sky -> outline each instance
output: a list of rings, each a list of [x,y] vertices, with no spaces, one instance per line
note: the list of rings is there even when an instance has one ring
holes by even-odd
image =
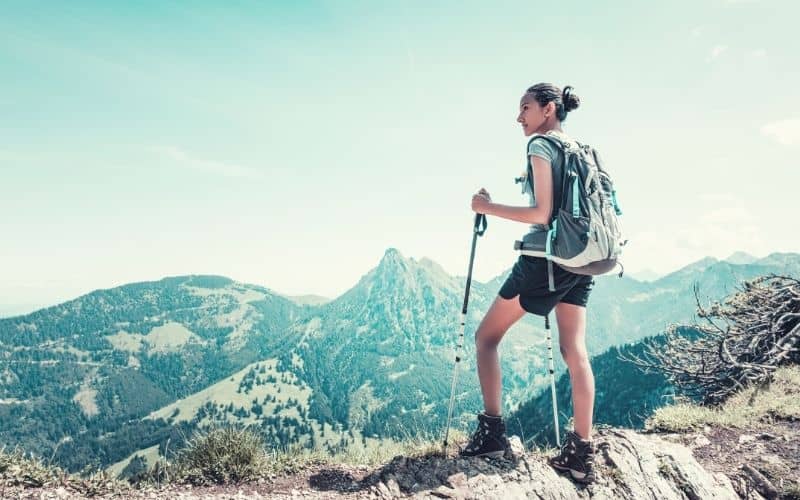
[[[526,140],[516,119],[523,90],[540,81],[573,86],[582,103],[562,124],[565,132],[598,149],[615,181],[627,243],[622,260],[628,274],[649,270],[662,275],[708,255],[722,259],[739,250],[761,258],[772,252],[800,252],[796,204],[800,143],[800,70],[795,22],[800,5],[789,1],[701,0],[666,2],[486,2],[480,1],[316,2],[11,2],[0,3],[0,314],[19,314],[105,288],[187,274],[218,274],[290,295],[314,294],[334,298],[355,285],[393,247],[409,259],[431,258],[452,275],[467,275],[474,214],[470,206],[472,194],[485,187],[497,203],[522,206],[527,202],[514,180],[524,170]],[[487,232],[477,244],[473,278],[485,282],[508,270],[519,256],[512,244],[529,230],[526,224],[489,216]]]

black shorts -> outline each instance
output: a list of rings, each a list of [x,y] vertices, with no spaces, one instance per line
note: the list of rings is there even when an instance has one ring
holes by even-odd
[[[593,276],[576,274],[566,270],[553,262],[553,271],[555,291],[551,292],[549,288],[547,260],[545,258],[520,255],[509,276],[498,292],[501,297],[508,300],[520,294],[519,301],[523,309],[529,313],[544,316],[550,313],[557,303],[562,302],[585,307],[594,284]]]

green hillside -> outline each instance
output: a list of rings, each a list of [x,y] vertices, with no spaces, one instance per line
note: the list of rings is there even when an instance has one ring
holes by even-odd
[[[408,259],[389,248],[377,266],[342,296],[319,304],[298,303],[260,286],[239,283],[220,276],[184,276],[96,291],[60,305],[0,321],[0,445],[17,446],[53,460],[71,471],[91,464],[106,466],[123,463],[139,452],[179,445],[185,431],[219,422],[256,426],[270,447],[321,444],[333,451],[355,445],[370,447],[386,439],[442,430],[445,422],[464,287],[463,278],[450,276],[433,261]],[[670,394],[653,374],[642,376],[629,367],[615,365],[610,349],[659,334],[669,323],[691,321],[695,307],[692,286],[701,283],[701,299],[722,299],[743,279],[767,272],[799,272],[800,255],[776,254],[756,262],[735,264],[707,259],[648,284],[614,276],[599,277],[588,308],[587,349],[595,357],[598,394],[598,420],[635,427]],[[518,410],[519,420],[543,423],[524,430],[526,437],[548,434],[549,402],[530,403],[548,384],[543,318],[527,315],[507,333],[500,347],[505,413]],[[453,426],[465,431],[473,426],[475,413],[482,408],[472,336],[506,273],[487,283],[473,281]],[[569,414],[566,382],[559,381],[560,412]],[[563,361],[556,359],[557,376],[564,373]]]

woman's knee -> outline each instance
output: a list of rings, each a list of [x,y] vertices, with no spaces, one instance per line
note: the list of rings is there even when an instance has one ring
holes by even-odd
[[[505,334],[511,327],[515,323],[527,312],[521,307],[518,295],[511,299],[505,299],[499,294],[478,326],[475,337],[476,347],[480,350],[486,349],[489,350],[496,349]]]
[[[571,367],[589,363],[588,353],[583,346],[560,344],[560,350],[562,357],[567,365]]]
[[[491,331],[490,329],[480,328],[476,331],[475,340],[476,349],[479,351],[493,350],[497,348],[505,332],[497,331]]]

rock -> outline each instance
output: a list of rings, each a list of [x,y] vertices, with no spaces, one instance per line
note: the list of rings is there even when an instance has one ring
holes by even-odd
[[[431,494],[437,497],[442,498],[464,498],[458,490],[447,487],[447,486],[442,485],[435,489],[431,491]]]
[[[509,440],[511,452],[514,456],[523,456],[525,453],[525,449],[523,444],[519,436],[513,435],[515,436],[510,437]]]
[[[387,488],[392,495],[398,496],[402,494],[400,487],[397,481],[393,478],[391,478],[386,484]]]
[[[739,436],[739,441],[738,439],[739,444],[744,444],[750,442],[755,441],[756,437],[751,435],[745,434],[743,434]]]
[[[694,499],[717,498],[739,498],[730,485],[722,485],[701,467],[686,447],[664,441],[655,436],[642,436],[633,431],[621,429],[613,429],[598,440],[604,457],[610,459],[616,466],[617,472],[610,475],[614,480],[626,493],[625,498],[683,499],[687,497]],[[599,493],[603,493],[605,488],[601,488]],[[601,469],[600,473],[606,472]]]
[[[702,435],[698,435],[690,445],[692,449],[710,445],[711,443],[709,439],[704,435],[700,434]]]
[[[491,499],[540,498],[555,499],[632,500],[739,499],[732,483],[723,473],[711,474],[702,468],[692,455],[689,448],[709,445],[709,438],[701,434],[690,437],[693,441],[688,447],[676,442],[667,441],[654,434],[640,434],[631,430],[610,428],[597,431],[595,438],[597,451],[596,462],[598,481],[590,487],[574,482],[569,474],[560,474],[549,465],[546,456],[538,452],[526,452],[520,439],[515,436],[510,439],[515,460],[455,457],[451,458],[431,457],[410,458],[397,457],[359,482],[368,488],[349,498],[399,498],[434,499],[438,498]],[[338,498],[335,491],[311,491],[312,498]]]
[[[745,464],[741,466],[743,470],[753,481],[757,491],[767,499],[774,499],[778,497],[778,491],[772,483],[758,471],[748,464]]]
[[[759,458],[765,463],[781,466],[784,465],[783,460],[775,454],[762,454]]]
[[[382,498],[391,498],[391,493],[388,488],[383,482],[379,482],[376,486],[378,490],[378,492]]]
[[[464,472],[460,472],[449,476],[448,481],[453,488],[458,489],[462,489],[467,490],[467,482],[468,480],[466,475]]]

